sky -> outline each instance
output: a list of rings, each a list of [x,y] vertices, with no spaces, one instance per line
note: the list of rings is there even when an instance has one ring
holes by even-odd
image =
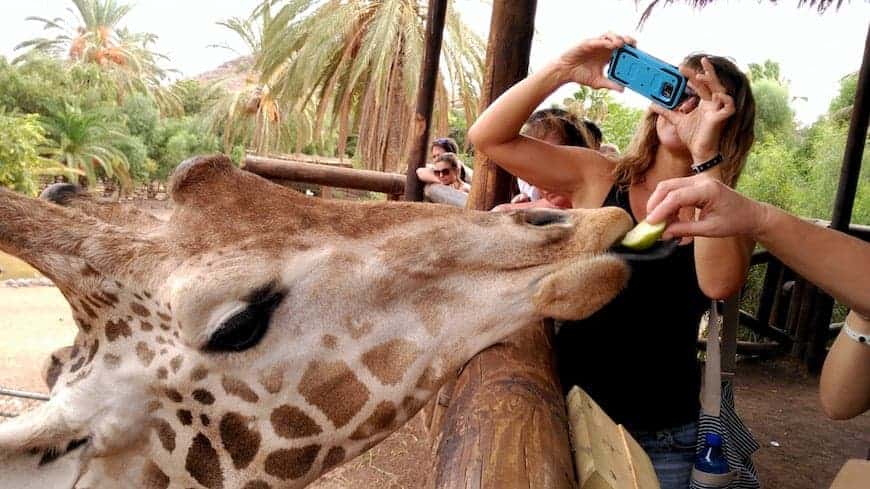
[[[608,31],[634,35],[638,40],[638,47],[676,65],[688,53],[702,51],[731,57],[744,69],[750,64],[770,59],[780,62],[782,75],[790,82],[791,96],[807,98],[797,99],[792,104],[800,124],[810,124],[826,111],[831,99],[836,95],[840,78],[859,69],[870,17],[870,0],[851,0],[838,11],[831,9],[823,15],[810,8],[796,9],[796,0],[780,0],[775,7],[764,0],[721,0],[702,10],[696,10],[680,2],[655,10],[640,32],[635,28],[643,8],[650,0],[642,0],[638,7],[633,0],[538,0],[534,37],[530,63],[532,70],[538,69],[575,43]],[[216,44],[227,44],[243,53],[244,47],[233,33],[215,23],[230,17],[247,15],[257,2],[252,0],[139,0],[125,20],[129,30],[152,32],[158,36],[156,50],[170,56],[170,67],[179,70],[181,76],[194,76],[238,56],[238,52],[208,46]],[[68,17],[69,0],[0,0],[0,55],[11,58],[17,55],[13,48],[22,41],[42,35],[41,23],[24,20],[26,16]],[[488,33],[491,4],[482,0],[455,0],[460,15],[476,31],[485,37]],[[641,96],[627,93],[616,98],[630,106],[643,107],[648,103]],[[565,86],[549,98],[544,105],[563,100],[576,90],[576,86]]]

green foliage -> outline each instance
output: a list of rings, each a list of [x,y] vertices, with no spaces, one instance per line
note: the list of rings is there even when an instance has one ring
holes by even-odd
[[[165,181],[179,163],[194,155],[216,152],[220,146],[217,136],[207,132],[201,122],[193,118],[192,117],[162,119],[155,129],[149,156],[154,160],[156,168],[151,177]]]
[[[211,90],[195,80],[180,80],[173,85],[171,89],[179,101],[185,115],[189,116],[201,114],[208,106],[224,95],[223,89]]]
[[[602,130],[604,137],[604,142],[615,144],[622,151],[628,146],[632,138],[644,116],[644,110],[628,107],[613,101],[609,101],[607,107],[607,117],[602,121],[596,121]]]
[[[752,82],[752,89],[756,104],[756,111],[755,132],[758,140],[764,140],[770,137],[776,137],[782,139],[787,139],[794,135],[794,113],[789,104],[790,99],[787,87],[770,78],[763,78]]]
[[[159,110],[153,100],[148,95],[136,93],[126,98],[120,108],[121,114],[125,117],[126,127],[131,135],[140,137],[145,141],[149,141],[156,127],[159,117]]]
[[[22,115],[8,113],[0,108],[0,186],[4,186],[26,194],[33,195],[37,191],[33,176],[34,171],[43,164],[39,155],[40,149],[46,142],[43,129],[38,120],[38,116],[34,114]]]
[[[788,81],[781,77],[781,71],[779,63],[768,59],[761,64],[753,63],[749,63],[749,78],[754,83],[763,80],[769,80],[779,85],[788,86]]]
[[[121,145],[129,144],[129,137],[124,126],[103,110],[84,110],[79,107],[64,103],[42,119],[48,135],[53,143],[52,153],[55,160],[67,167],[71,174],[85,174],[88,184],[94,184],[100,174],[117,178],[124,188],[129,188],[131,184],[129,173],[129,166],[126,155],[119,149]]]
[[[840,90],[838,94],[832,101],[829,107],[829,114],[839,123],[848,123],[849,116],[853,105],[857,89],[858,76],[857,72],[846,76],[840,81]]]

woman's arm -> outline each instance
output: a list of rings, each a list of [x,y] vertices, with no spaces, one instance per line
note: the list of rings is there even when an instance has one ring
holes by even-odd
[[[663,237],[704,236],[714,238],[735,236],[757,241],[787,266],[818,286],[851,309],[865,317],[870,317],[870,244],[842,233],[807,222],[772,206],[746,198],[720,182],[702,175],[661,181],[647,203],[649,223],[660,222],[684,207],[693,207],[701,210],[700,220],[688,222],[674,222],[667,227]]]
[[[849,419],[859,415],[870,409],[870,346],[858,342],[846,336],[846,331],[841,331],[827,355],[820,378],[820,399],[824,411],[831,419],[842,420]],[[870,320],[861,317],[853,311],[847,316],[846,323],[849,328],[860,335],[870,336]]]
[[[558,146],[520,135],[520,131],[531,113],[552,93],[563,84],[573,81],[595,88],[609,88],[621,91],[622,87],[603,76],[603,69],[609,60],[611,51],[634,40],[608,34],[601,37],[585,41],[565,53],[557,60],[510,88],[488,107],[469,130],[468,138],[476,148],[509,172],[534,185],[569,194],[574,192],[591,170],[601,172],[612,167],[612,163],[598,153],[589,149]]]
[[[754,240],[745,237],[734,236],[717,238],[703,237],[695,238],[694,252],[697,278],[699,286],[706,296],[712,299],[723,300],[739,293],[748,275],[752,251],[754,247]],[[721,181],[721,174],[718,168],[714,168],[699,176]]]
[[[435,176],[434,172],[431,168],[427,167],[421,167],[416,169],[417,176],[419,180],[425,183],[440,183],[440,180]]]

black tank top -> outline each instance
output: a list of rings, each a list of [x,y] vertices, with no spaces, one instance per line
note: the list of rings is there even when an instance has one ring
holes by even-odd
[[[671,256],[660,260],[633,264],[630,279],[625,289],[609,304],[586,320],[563,323],[558,333],[556,344],[560,378],[566,393],[574,384],[583,387],[615,421],[634,431],[656,430],[688,423],[697,419],[699,413],[700,371],[696,350],[699,319],[710,303],[698,286],[695,266],[693,245],[680,246]],[[602,205],[620,207],[632,215],[627,192],[613,187]]]

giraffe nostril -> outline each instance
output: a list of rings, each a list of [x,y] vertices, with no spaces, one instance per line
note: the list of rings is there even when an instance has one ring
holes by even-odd
[[[569,223],[569,214],[560,211],[546,210],[539,209],[541,210],[533,210],[525,211],[521,216],[523,222],[530,225],[538,227],[542,227],[557,224],[565,224]]]

